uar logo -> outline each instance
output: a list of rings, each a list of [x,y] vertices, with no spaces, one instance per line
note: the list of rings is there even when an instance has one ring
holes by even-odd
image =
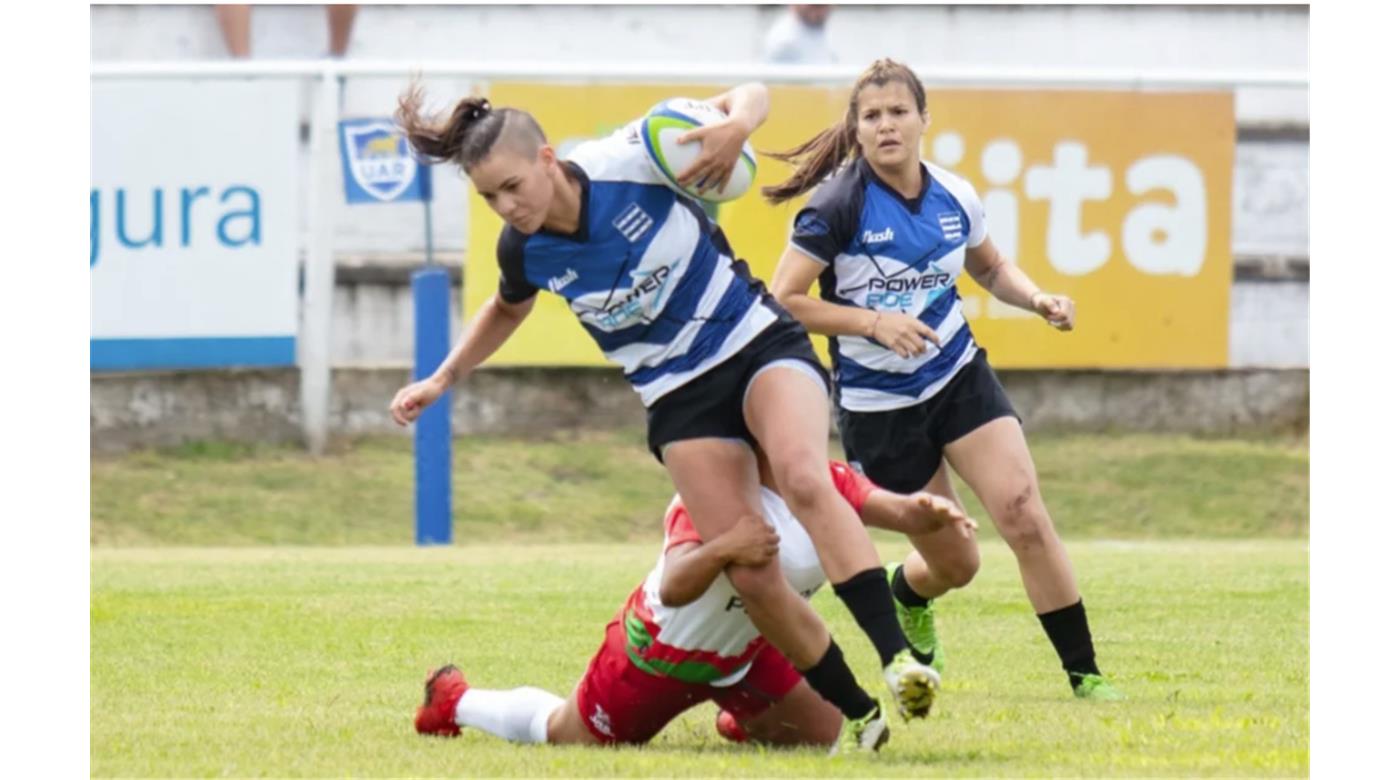
[[[414,182],[418,166],[410,154],[407,141],[397,127],[387,120],[373,120],[356,124],[342,123],[342,147],[346,156],[346,168],[360,188],[374,198],[383,201],[393,201],[405,192]]]

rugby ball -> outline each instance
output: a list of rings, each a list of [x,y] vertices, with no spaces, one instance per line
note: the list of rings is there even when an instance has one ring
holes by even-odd
[[[739,198],[751,187],[756,176],[756,156],[752,147],[747,141],[728,181],[722,187],[701,193],[697,191],[695,181],[688,187],[682,187],[677,181],[677,175],[685,170],[700,155],[701,143],[697,140],[682,144],[675,142],[679,136],[697,127],[713,124],[725,119],[725,114],[718,108],[702,101],[688,98],[672,98],[657,104],[642,118],[640,131],[648,160],[661,178],[674,190],[689,197],[712,203],[722,203]]]

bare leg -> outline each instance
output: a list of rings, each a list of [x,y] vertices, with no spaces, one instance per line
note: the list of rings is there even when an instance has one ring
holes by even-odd
[[[841,495],[832,480],[828,462],[829,405],[825,389],[801,368],[778,365],[761,372],[749,384],[744,405],[745,422],[764,452],[784,503],[807,531],[833,589],[876,650],[886,682],[906,717],[926,717],[938,683],[935,671],[914,661],[906,636],[899,623],[890,586],[873,543],[852,506]],[[814,685],[849,717],[856,717],[854,701],[841,702],[828,694],[826,686],[809,675]]]
[[[601,744],[594,734],[587,728],[579,711],[577,700],[576,690],[549,716],[547,731],[549,744],[564,744],[597,745]]]
[[[910,534],[908,538],[915,549],[906,558],[903,571],[906,580],[914,591],[924,598],[935,599],[952,589],[964,587],[973,579],[980,567],[980,553],[975,539],[965,537],[953,526],[947,526],[939,531],[927,534]],[[943,461],[924,490],[949,499],[966,512],[952,485],[947,463]]]
[[[874,545],[852,507],[842,498],[832,482],[828,465],[829,408],[826,394],[815,383],[795,369],[780,367],[762,373],[751,383],[744,411],[747,425],[758,440],[771,467],[779,494],[812,538],[827,577],[833,583],[845,582],[860,572],[881,567]]]
[[[349,45],[358,6],[353,4],[344,5],[340,4],[327,5],[329,33],[329,53],[334,57],[344,57]]]
[[[248,58],[251,53],[250,31],[251,5],[215,5],[214,10],[227,50],[232,58]]]
[[[1080,596],[1067,553],[1055,530],[1040,493],[1035,468],[1020,425],[1015,418],[1003,417],[986,424],[947,446],[945,452],[948,461],[976,494],[1016,557],[1025,589],[1036,612],[1042,614],[1075,604]]]
[[[762,515],[758,492],[757,469],[752,451],[745,443],[712,438],[681,441],[668,445],[664,452],[665,464],[702,540],[710,540],[732,527],[742,515]],[[744,602],[745,610],[759,631],[799,669],[807,669],[817,664],[830,642],[830,636],[824,624],[809,604],[794,591],[784,578],[777,559],[762,567],[729,567],[727,575]]]
[[[741,723],[751,741],[772,745],[830,745],[838,738],[843,718],[837,708],[820,697],[806,682],[802,681],[782,699],[760,714]]]

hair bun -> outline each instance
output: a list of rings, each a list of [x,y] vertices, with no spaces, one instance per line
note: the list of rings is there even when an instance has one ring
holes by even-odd
[[[492,109],[489,101],[483,98],[480,103],[470,108],[467,117],[469,121],[476,121],[487,115]]]

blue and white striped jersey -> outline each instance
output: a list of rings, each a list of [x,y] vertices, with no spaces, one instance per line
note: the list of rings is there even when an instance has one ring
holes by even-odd
[[[698,204],[668,188],[646,160],[636,121],[611,136],[579,145],[564,163],[583,187],[579,230],[571,236],[543,230],[528,236],[507,225],[498,240],[501,297],[508,302],[522,302],[542,288],[562,296],[610,361],[619,364],[646,406],[731,357],[777,318],[776,304],[733,254],[720,228],[710,221]]]
[[[912,406],[937,394],[978,350],[962,312],[962,302],[954,285],[963,268],[966,248],[979,246],[987,237],[982,201],[967,181],[926,161],[923,165],[923,187],[919,196],[908,200],[880,180],[862,157],[823,182],[794,220],[791,245],[826,265],[819,278],[822,299],[833,303],[915,316],[939,334],[943,348],[930,346],[926,353],[905,359],[872,339],[842,335],[829,340],[840,406],[851,411],[881,411]]]

